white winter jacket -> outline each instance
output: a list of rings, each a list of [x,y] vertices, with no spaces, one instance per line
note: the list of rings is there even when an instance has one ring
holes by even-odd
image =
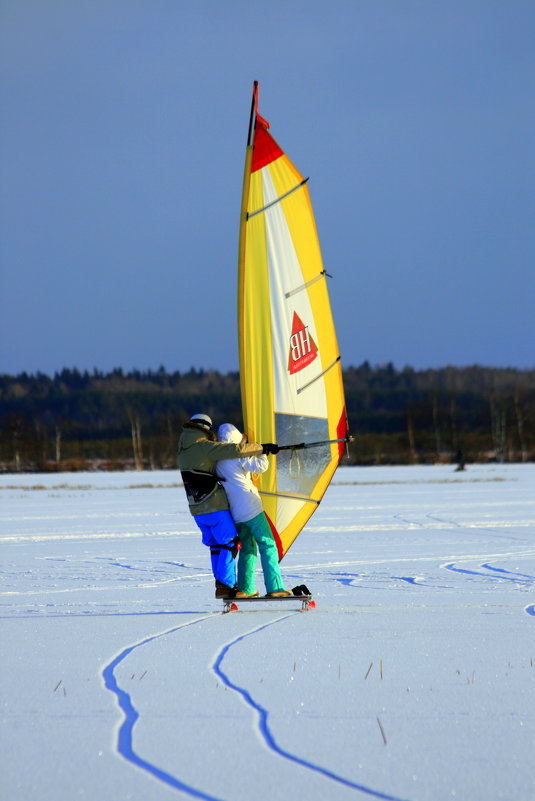
[[[265,455],[218,461],[216,471],[218,476],[223,479],[223,486],[226,492],[232,516],[236,523],[245,522],[255,517],[263,511],[262,504],[259,493],[252,481],[252,473],[264,473],[269,467],[268,457]],[[227,423],[220,426],[218,430],[218,441],[223,442],[232,442],[237,444],[242,440],[242,435],[236,427]]]

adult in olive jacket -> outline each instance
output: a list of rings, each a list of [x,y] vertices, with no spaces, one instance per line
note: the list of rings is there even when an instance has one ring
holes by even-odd
[[[195,414],[184,424],[178,447],[178,465],[181,472],[190,510],[202,534],[202,543],[210,548],[212,568],[216,584],[216,597],[234,597],[236,593],[236,569],[234,560],[238,550],[239,538],[230,512],[226,493],[215,472],[217,463],[222,460],[279,452],[276,444],[258,444],[218,442],[212,428],[212,419],[206,414]]]

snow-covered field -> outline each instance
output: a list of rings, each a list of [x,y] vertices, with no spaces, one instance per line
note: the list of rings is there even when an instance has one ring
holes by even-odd
[[[241,612],[222,615],[222,603],[215,600],[208,559],[174,472],[0,476],[1,522],[1,687],[2,703],[0,794],[1,801],[47,801],[197,798],[225,801],[272,801],[375,798],[417,801],[533,801],[535,797],[535,465],[491,465],[454,472],[453,467],[340,468],[319,509],[282,563],[287,586],[305,583],[313,590],[318,607],[303,614],[292,604],[242,605]]]

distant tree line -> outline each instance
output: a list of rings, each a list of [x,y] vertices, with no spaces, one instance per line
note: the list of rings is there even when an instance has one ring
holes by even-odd
[[[0,470],[4,472],[98,469],[164,469],[176,467],[176,447],[182,424],[191,414],[203,410],[217,422],[229,421],[242,428],[239,374],[199,370],[169,373],[163,367],[156,371],[81,372],[75,369],[65,369],[51,377],[40,374],[0,375]],[[535,461],[535,370],[475,367],[428,370],[397,369],[391,364],[373,367],[367,362],[343,371],[350,430],[356,440],[350,445],[345,464],[398,464],[448,462]]]

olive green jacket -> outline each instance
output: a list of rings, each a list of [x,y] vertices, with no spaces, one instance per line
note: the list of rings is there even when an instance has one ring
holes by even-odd
[[[184,472],[192,470],[215,474],[217,462],[226,459],[256,456],[262,454],[262,445],[258,444],[215,442],[210,441],[204,432],[196,428],[184,428],[179,440],[177,457],[179,469]],[[229,508],[227,497],[222,485],[219,485],[204,502],[189,505],[190,513],[195,516],[225,510]]]

